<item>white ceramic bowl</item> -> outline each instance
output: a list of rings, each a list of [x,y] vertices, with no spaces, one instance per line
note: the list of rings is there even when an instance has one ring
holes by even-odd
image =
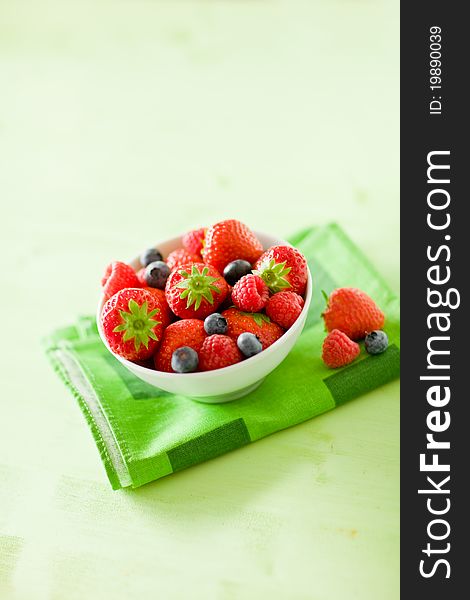
[[[293,347],[304,327],[312,295],[312,278],[309,270],[304,307],[299,317],[292,327],[278,340],[269,347],[258,354],[237,364],[217,370],[185,374],[168,373],[154,370],[138,365],[117,355],[110,350],[103,333],[100,322],[100,314],[105,301],[103,296],[98,304],[97,317],[98,330],[102,340],[110,352],[130,371],[140,379],[157,388],[173,393],[189,397],[202,402],[211,403],[227,402],[244,396],[260,385],[265,377],[279,365]],[[155,244],[165,257],[172,251],[181,247],[181,238],[175,238]],[[266,249],[274,245],[290,245],[286,241],[261,232],[255,232],[258,238]],[[130,261],[131,266],[137,270],[139,266],[139,258]]]

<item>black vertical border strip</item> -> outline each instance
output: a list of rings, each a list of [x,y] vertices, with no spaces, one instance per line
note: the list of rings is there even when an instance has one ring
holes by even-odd
[[[468,525],[466,485],[469,454],[470,425],[468,406],[470,402],[466,379],[470,369],[470,332],[468,310],[468,280],[470,276],[470,226],[465,218],[470,197],[463,185],[470,168],[466,165],[469,154],[464,138],[468,136],[469,124],[464,104],[469,70],[468,61],[470,54],[468,26],[463,14],[465,3],[429,0],[425,2],[401,2],[401,44],[400,53],[401,75],[401,288],[402,292],[401,399],[401,597],[407,599],[461,598],[470,569],[466,565]],[[427,362],[427,341],[431,333],[425,319],[432,310],[427,305],[427,270],[431,265],[426,256],[427,245],[436,248],[445,243],[444,234],[450,234],[451,262],[439,261],[442,266],[450,265],[451,279],[448,286],[457,288],[462,296],[459,309],[449,310],[452,323],[449,334],[450,359],[451,401],[443,410],[450,410],[451,427],[435,438],[451,441],[451,449],[440,452],[440,462],[450,461],[450,510],[445,516],[451,528],[449,537],[441,542],[428,538],[427,526],[434,517],[428,512],[426,504],[428,496],[418,494],[418,489],[427,488],[426,475],[419,470],[419,455],[426,451],[427,415],[433,408],[425,401],[429,382],[420,381],[420,375],[425,374]],[[428,151],[450,150],[450,184],[445,188],[451,193],[451,224],[447,232],[432,231],[427,225],[427,194],[431,188],[426,179]],[[442,109],[442,115],[429,115],[429,103],[433,94],[429,87],[430,26],[439,26],[442,30]],[[420,561],[425,558],[427,570],[441,556],[450,562],[450,578],[445,578],[446,569],[440,566],[433,577],[425,579],[419,572]],[[430,541],[432,548],[443,548],[449,541],[451,550],[445,554],[433,554],[429,559],[422,551]],[[448,474],[436,472],[436,482]]]

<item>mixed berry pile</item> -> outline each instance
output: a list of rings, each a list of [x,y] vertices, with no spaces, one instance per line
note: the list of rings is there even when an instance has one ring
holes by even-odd
[[[281,337],[295,322],[303,309],[308,270],[305,258],[297,248],[283,245],[274,246],[265,251],[253,232],[238,220],[226,220],[209,227],[190,231],[182,237],[182,247],[165,256],[156,248],[147,249],[140,257],[141,268],[136,272],[130,265],[117,261],[109,265],[102,280],[103,292],[106,299],[101,315],[102,330],[112,351],[122,357],[160,371],[182,373],[219,369],[245,360],[261,352]]]
[[[388,348],[388,336],[382,329],[385,321],[385,315],[371,298],[364,292],[358,289],[345,287],[334,290],[329,297],[325,297],[328,305],[322,315],[328,333],[323,343],[322,358],[325,364],[331,368],[339,368],[352,362],[360,355],[360,347],[357,341],[364,339],[364,345],[367,352],[372,355],[380,354]]]

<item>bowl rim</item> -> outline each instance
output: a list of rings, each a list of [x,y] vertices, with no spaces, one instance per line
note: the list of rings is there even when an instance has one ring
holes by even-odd
[[[293,337],[299,328],[303,328],[303,317],[308,311],[311,302],[312,294],[312,278],[310,270],[307,264],[307,283],[303,308],[299,316],[291,327],[284,332],[282,336],[267,348],[261,352],[238,363],[217,369],[208,371],[202,371],[190,373],[171,373],[149,368],[119,356],[111,350],[102,331],[100,317],[105,301],[104,296],[101,294],[97,310],[96,319],[99,336],[109,352],[126,367],[131,370],[147,374],[152,373],[163,379],[173,379],[183,376],[186,378],[203,379],[209,376],[214,377],[225,373],[230,369],[232,373],[246,366],[246,361],[249,359],[251,366],[264,359],[270,354],[276,351],[282,344],[286,342],[288,337]],[[285,240],[264,232],[258,231],[254,231],[256,236],[264,236],[274,238],[279,242],[274,245],[285,245],[295,247]],[[181,239],[181,236],[159,241],[155,246],[173,242],[174,240]],[[138,260],[137,256],[127,262],[130,264]]]

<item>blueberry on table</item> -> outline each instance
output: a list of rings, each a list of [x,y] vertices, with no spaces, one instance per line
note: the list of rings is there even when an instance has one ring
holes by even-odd
[[[178,348],[173,352],[171,362],[171,366],[173,370],[178,373],[187,373],[195,371],[198,367],[199,361],[198,355],[196,351],[190,347],[186,346]]]
[[[145,269],[144,276],[146,282],[148,286],[160,289],[164,289],[167,280],[170,274],[170,268],[164,261],[159,260],[149,264]]]
[[[388,346],[388,336],[384,331],[380,330],[374,330],[366,335],[365,340],[365,347],[367,352],[372,355],[380,354],[386,350]]]
[[[236,282],[240,279],[245,275],[249,274],[252,270],[252,266],[247,260],[237,259],[227,264],[223,271],[223,275],[226,281],[229,285],[234,286]]]
[[[219,313],[212,313],[205,319],[204,324],[204,329],[208,335],[219,334],[226,334],[228,327],[227,320]]]
[[[140,262],[143,267],[147,267],[150,263],[163,260],[163,256],[159,250],[155,248],[149,248],[143,252],[140,256]]]
[[[261,352],[263,348],[261,343],[257,336],[253,334],[248,332],[244,332],[238,336],[237,341],[237,346],[244,356],[248,358],[257,354]]]

